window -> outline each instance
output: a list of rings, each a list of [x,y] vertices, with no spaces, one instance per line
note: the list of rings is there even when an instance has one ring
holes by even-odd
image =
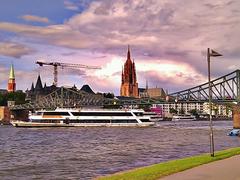
[[[150,122],[149,119],[139,119],[143,122]]]
[[[44,112],[43,115],[58,115],[65,116],[69,116],[69,113],[67,112]]]
[[[110,122],[115,123],[138,123],[137,120],[133,119],[134,120],[124,120],[118,119],[120,120],[113,120]]]
[[[133,113],[137,116],[143,116],[143,113],[141,112],[135,112]]]
[[[60,123],[60,120],[48,119],[35,119],[33,120],[32,121],[32,122],[41,123]]]
[[[70,112],[75,116],[131,116],[133,115],[129,112]]]
[[[70,120],[69,123],[110,123],[110,120],[99,120],[90,119],[86,120]]]

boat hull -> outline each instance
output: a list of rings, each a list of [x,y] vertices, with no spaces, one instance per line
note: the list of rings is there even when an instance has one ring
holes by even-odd
[[[197,119],[193,116],[173,116],[172,119],[172,121],[194,121]]]
[[[51,127],[145,127],[152,126],[156,123],[153,122],[143,123],[113,123],[87,123],[89,124],[83,123],[71,123],[67,124],[63,123],[40,123],[30,122],[18,121],[15,121],[11,122],[11,124],[16,127],[30,128],[34,128]]]

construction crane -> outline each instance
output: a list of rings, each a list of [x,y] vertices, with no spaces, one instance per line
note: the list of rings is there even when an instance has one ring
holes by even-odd
[[[53,85],[57,86],[58,80],[58,67],[60,67],[64,68],[64,67],[76,69],[83,69],[81,68],[88,69],[101,69],[101,67],[97,66],[93,66],[78,64],[65,63],[55,62],[48,62],[36,61],[36,65],[37,64],[40,66],[46,65],[53,66],[54,70],[53,72],[54,78],[54,80]]]

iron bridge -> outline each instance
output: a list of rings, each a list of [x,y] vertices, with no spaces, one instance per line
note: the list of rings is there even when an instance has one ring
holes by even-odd
[[[212,96],[213,102],[218,102],[222,103],[227,102],[235,102],[233,101],[239,102],[240,98],[240,70],[235,71],[223,76],[211,81],[210,85],[212,89]],[[200,85],[184,90],[170,94],[169,95],[171,100],[179,101],[196,102],[205,102],[209,100],[209,86],[208,82]]]
[[[134,98],[125,100],[113,99],[109,99],[102,96],[103,95],[92,94],[82,91],[78,91],[70,89],[64,87],[60,87],[55,91],[43,97],[37,97],[35,101],[28,103],[20,105],[16,105],[10,108],[13,110],[36,109],[56,109],[57,107],[68,108],[76,108],[83,107],[96,106],[100,107],[107,106],[141,105],[162,104],[167,102],[163,99],[157,98]],[[223,103],[236,101],[239,102],[240,98],[240,70],[237,70],[224,76],[223,76],[211,81],[212,90],[213,102],[219,103]],[[178,102],[207,102],[209,99],[209,87],[208,82],[182,91],[169,94],[169,103]]]

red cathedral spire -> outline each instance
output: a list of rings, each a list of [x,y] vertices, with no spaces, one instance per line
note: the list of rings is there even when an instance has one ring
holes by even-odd
[[[128,46],[127,59],[128,61],[128,59],[131,60],[130,53],[130,46],[128,44]]]
[[[134,60],[132,63],[130,52],[130,47],[128,44],[127,58],[126,62],[124,64],[124,69],[122,71],[122,79],[121,88],[120,92],[121,96],[125,96],[138,97],[138,85],[136,76],[136,72]]]

